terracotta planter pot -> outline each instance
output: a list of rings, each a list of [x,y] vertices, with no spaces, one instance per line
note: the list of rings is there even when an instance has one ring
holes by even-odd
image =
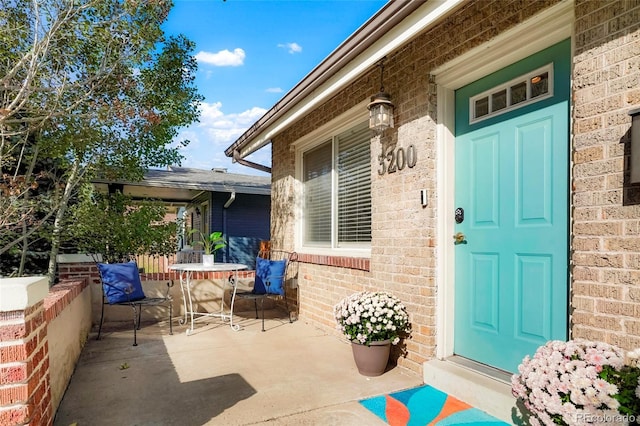
[[[369,346],[353,342],[351,342],[354,359],[357,367],[360,374],[371,377],[382,375],[385,371],[388,363],[391,343],[389,339],[383,341],[371,342]]]

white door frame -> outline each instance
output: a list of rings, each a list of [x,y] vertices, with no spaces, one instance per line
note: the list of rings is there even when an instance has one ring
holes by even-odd
[[[431,72],[436,78],[437,90],[437,133],[436,131],[438,213],[436,274],[437,290],[436,318],[437,322],[437,340],[436,357],[441,360],[454,354],[454,310],[455,256],[453,240],[454,229],[455,169],[455,139],[453,130],[455,122],[455,90],[572,36],[574,17],[574,4],[572,0],[566,0],[544,11],[516,27],[501,34],[493,40],[466,53],[439,67]]]

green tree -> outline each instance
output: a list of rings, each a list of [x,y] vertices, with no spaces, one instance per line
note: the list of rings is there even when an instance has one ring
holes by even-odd
[[[20,218],[22,222],[22,232],[28,232],[31,224],[40,222],[47,214],[47,209],[60,188],[59,181],[61,161],[53,158],[42,158],[35,163],[28,165],[21,165],[18,169],[12,170],[11,175],[6,174],[0,178],[0,191],[2,195],[0,199],[0,210],[6,212],[15,206],[22,209],[25,213]],[[50,227],[47,221],[43,221],[47,226],[38,226],[36,231],[29,236],[28,244],[19,244],[14,246],[0,257],[0,275],[29,275],[40,274],[47,270],[51,245],[50,240]],[[26,175],[33,177],[33,181],[27,192],[23,193],[19,204],[13,201],[20,197],[10,196],[5,196],[11,185],[15,189],[16,185],[12,185],[13,178],[20,179],[19,183],[24,182]],[[0,233],[0,248],[6,243],[13,240],[20,234],[9,230],[11,226],[0,226],[0,230],[7,230]],[[11,215],[5,215],[0,220],[1,222]]]
[[[161,256],[175,253],[177,246],[177,236],[178,222],[165,222],[166,207],[160,202],[152,200],[135,201],[119,192],[108,194],[97,193],[88,187],[82,192],[80,202],[72,207],[69,217],[76,225],[69,227],[69,234],[65,237],[81,251],[88,254],[101,254],[103,261],[110,263],[128,261],[130,256],[147,254]]]
[[[51,283],[55,273],[55,262],[69,204],[81,186],[96,176],[133,181],[140,180],[147,168],[181,164],[180,146],[189,142],[172,143],[179,128],[198,120],[200,96],[193,85],[197,64],[192,54],[194,44],[183,36],[165,37],[161,28],[172,5],[171,1],[155,0],[0,0],[0,113],[0,189],[3,201],[0,206],[0,255],[19,245],[26,249],[34,235],[50,225],[51,249],[48,272]],[[35,192],[42,174],[54,180],[53,190]],[[35,170],[41,159],[59,159],[57,169]]]

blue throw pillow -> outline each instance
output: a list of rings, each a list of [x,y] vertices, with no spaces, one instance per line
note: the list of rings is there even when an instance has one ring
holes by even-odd
[[[136,262],[130,262],[126,263],[109,264],[97,263],[103,286],[103,290],[109,304],[139,300],[145,298],[143,291],[138,269]]]
[[[271,294],[284,295],[284,290],[283,285],[286,262],[285,260],[269,260],[258,257],[256,260],[256,273],[253,293],[258,294]]]

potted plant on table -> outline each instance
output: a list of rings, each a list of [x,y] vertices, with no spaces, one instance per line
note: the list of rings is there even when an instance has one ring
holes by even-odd
[[[398,298],[386,292],[375,292],[363,291],[351,295],[341,300],[334,308],[334,316],[337,323],[337,327],[351,342],[355,361],[360,373],[367,376],[377,376],[383,374],[389,359],[390,346],[398,344],[400,340],[409,330],[409,318],[405,307]]]
[[[202,246],[204,252],[203,257],[203,264],[209,266],[214,264],[214,258],[216,250],[223,248],[227,245],[222,232],[216,231],[208,235],[197,229],[192,229],[188,235],[197,234],[200,240],[194,242],[194,245],[198,245]]]

